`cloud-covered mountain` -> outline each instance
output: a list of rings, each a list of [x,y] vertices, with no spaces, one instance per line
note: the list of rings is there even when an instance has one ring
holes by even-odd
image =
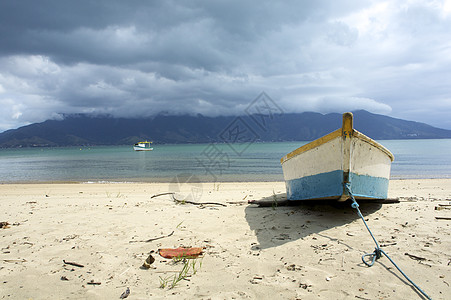
[[[193,116],[185,115],[181,116],[159,115],[152,118],[133,119],[102,116],[80,115],[70,115],[61,120],[49,120],[0,133],[0,147],[62,146],[101,145],[111,145],[132,144],[142,140],[151,140],[157,143],[206,143],[215,142],[222,143],[235,142],[302,141],[307,141],[315,139],[341,127],[342,117],[339,113],[324,114],[308,112],[302,113],[263,115],[256,114],[236,117],[206,117],[201,115]],[[451,138],[451,130],[439,129],[423,123],[408,121],[371,113],[362,110],[354,112],[354,126],[358,130],[374,139],[408,139]]]

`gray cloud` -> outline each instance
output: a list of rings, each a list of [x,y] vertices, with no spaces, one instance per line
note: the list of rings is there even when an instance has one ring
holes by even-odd
[[[301,2],[253,1],[53,1],[6,1],[0,2],[0,121],[0,131],[55,117],[65,113],[108,113],[116,116],[141,117],[160,113],[220,115],[243,114],[245,107],[263,90],[287,112],[315,111],[326,112],[360,109],[428,123],[439,127],[450,128],[451,96],[451,2],[414,1],[408,4],[403,1],[342,1],[338,2],[324,1]]]

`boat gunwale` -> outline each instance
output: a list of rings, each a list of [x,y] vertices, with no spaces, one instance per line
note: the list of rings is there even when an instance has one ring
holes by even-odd
[[[342,128],[340,128],[328,134],[317,139],[302,146],[285,155],[285,156],[281,158],[281,164],[302,153],[317,147],[330,141],[338,137],[342,136]]]
[[[389,150],[379,143],[369,137],[358,131],[354,129],[352,129],[351,133],[347,132],[348,131],[343,131],[343,128],[340,128],[332,132],[298,148],[281,158],[281,164],[282,164],[291,159],[309,150],[313,149],[326,143],[338,137],[345,136],[346,138],[349,134],[352,137],[359,139],[370,144],[383,152],[388,156],[389,156],[392,162],[394,161],[394,156]]]
[[[376,141],[367,136],[360,132],[354,129],[353,132],[353,137],[355,137],[363,141],[368,143],[377,148],[389,156],[392,163],[394,160],[394,156],[391,152],[391,151]]]

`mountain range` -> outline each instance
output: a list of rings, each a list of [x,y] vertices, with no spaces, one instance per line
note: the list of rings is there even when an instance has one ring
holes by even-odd
[[[19,147],[37,147],[107,145],[133,144],[142,140],[146,140],[161,143],[259,142],[280,141],[308,141],[313,140],[341,127],[342,115],[337,113],[323,114],[311,112],[285,114],[206,117],[202,115],[193,116],[185,115],[178,116],[160,115],[149,118],[134,119],[128,118],[116,118],[109,116],[97,116],[81,114],[67,115],[61,120],[48,120],[41,123],[36,123],[0,133],[0,147],[4,148]],[[354,112],[354,127],[361,132],[374,139],[418,139],[451,138],[451,130],[436,128],[423,123],[403,120],[359,110]]]

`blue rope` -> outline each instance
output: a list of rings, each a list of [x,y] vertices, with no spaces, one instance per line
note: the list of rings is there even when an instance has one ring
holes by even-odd
[[[359,208],[359,204],[356,201],[351,191],[349,182],[345,182],[344,185],[346,191],[350,197],[352,201],[351,207],[355,209],[362,220],[364,224],[371,236],[376,245],[375,251],[372,253],[363,255],[362,258],[363,263],[369,267],[373,266],[376,260],[382,257],[382,254],[386,256],[390,261],[405,278],[422,294],[428,299],[433,299],[428,295],[408,277],[398,266],[380,247],[377,241],[368,226]],[[365,259],[369,257],[369,260]]]

